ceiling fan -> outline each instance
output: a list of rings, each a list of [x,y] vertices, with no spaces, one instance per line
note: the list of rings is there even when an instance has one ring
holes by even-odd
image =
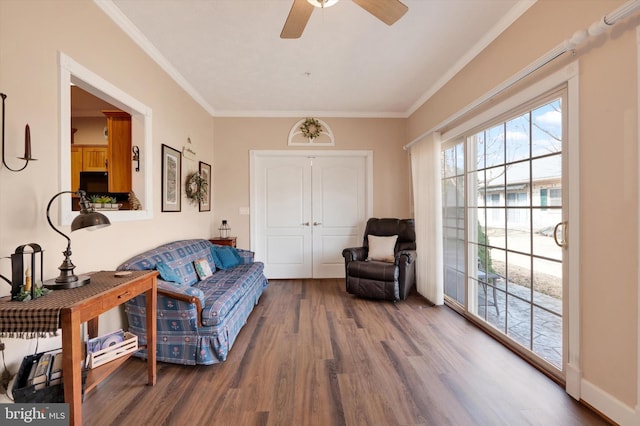
[[[288,16],[281,33],[280,38],[287,39],[292,39],[299,38],[302,34],[311,14],[316,7],[322,8],[331,6],[338,2],[338,0],[294,0]],[[408,11],[408,7],[399,0],[352,0],[357,4],[369,12],[388,25],[392,25]]]

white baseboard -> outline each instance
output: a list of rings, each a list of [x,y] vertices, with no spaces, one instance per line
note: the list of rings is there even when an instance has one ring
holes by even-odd
[[[581,396],[582,400],[621,426],[640,425],[640,408],[636,407],[635,409],[623,403],[614,397],[588,381],[583,379],[580,386]]]

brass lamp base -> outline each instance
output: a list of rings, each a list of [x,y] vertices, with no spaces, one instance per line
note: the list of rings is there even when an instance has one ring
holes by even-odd
[[[63,289],[67,289],[79,287],[90,283],[90,275],[81,275],[77,276],[77,280],[68,281],[62,282],[56,282],[56,279],[52,279],[44,281],[43,286],[46,288],[53,290]]]

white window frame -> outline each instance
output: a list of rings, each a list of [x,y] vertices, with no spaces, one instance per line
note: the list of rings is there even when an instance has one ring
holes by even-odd
[[[93,95],[101,98],[132,115],[132,131],[134,140],[142,140],[140,151],[142,177],[134,176],[133,178],[141,181],[144,189],[137,194],[141,201],[142,210],[102,211],[113,222],[153,219],[153,189],[152,110],[148,107],[102,78],[63,53],[59,52],[59,59],[60,128],[60,191],[76,190],[71,187],[71,104],[70,85],[74,84]],[[71,203],[59,203],[60,208],[59,225],[69,225],[78,213],[71,210]]]

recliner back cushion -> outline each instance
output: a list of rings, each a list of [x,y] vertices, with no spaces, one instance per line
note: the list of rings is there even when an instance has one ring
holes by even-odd
[[[379,218],[370,218],[367,222],[363,243],[363,246],[369,248],[367,235],[384,236],[390,236],[397,235],[398,237],[396,244],[395,251],[404,250],[416,250],[415,222],[414,219]]]

